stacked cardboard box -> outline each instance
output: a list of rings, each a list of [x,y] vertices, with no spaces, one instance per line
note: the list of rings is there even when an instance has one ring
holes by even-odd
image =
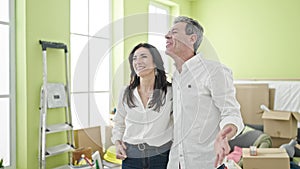
[[[300,114],[295,112],[275,111],[268,111],[270,112],[265,111],[262,117],[264,121],[264,132],[271,136],[272,137],[273,147],[278,147],[283,144],[288,143],[291,139],[295,139],[297,136],[298,129],[297,124],[300,119]]]
[[[297,138],[297,124],[300,119],[300,113],[277,111],[263,112],[259,106],[264,105],[272,110],[274,107],[274,101],[276,92],[275,89],[269,88],[269,85],[266,83],[252,83],[246,84],[242,83],[240,84],[235,84],[236,91],[236,95],[237,99],[241,106],[241,112],[243,119],[244,123],[250,125],[261,126],[260,128],[266,133],[272,137],[272,147],[278,147],[283,144],[288,143],[292,139]]]
[[[241,107],[241,113],[243,120],[245,124],[256,125],[263,125],[262,114],[263,112],[260,107],[262,104],[268,107],[269,105],[269,98],[270,100],[269,93],[269,88],[268,84],[235,84],[236,92],[236,97]]]

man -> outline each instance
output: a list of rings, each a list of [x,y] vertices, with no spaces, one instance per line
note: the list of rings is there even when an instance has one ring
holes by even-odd
[[[165,36],[166,40],[166,54],[170,56],[175,62],[176,70],[173,75],[173,103],[174,125],[174,139],[169,158],[168,169],[174,169],[178,168],[185,169],[211,169],[219,166],[222,162],[225,156],[229,153],[230,149],[228,141],[237,135],[244,127],[240,111],[240,106],[235,97],[235,89],[233,83],[233,79],[231,71],[223,65],[217,62],[204,59],[200,54],[195,54],[203,38],[203,29],[197,21],[187,17],[181,16],[176,18],[170,31]]]

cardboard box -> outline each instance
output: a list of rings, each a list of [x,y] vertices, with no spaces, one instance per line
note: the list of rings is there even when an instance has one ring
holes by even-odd
[[[93,152],[97,151],[98,150],[100,154],[101,158],[103,158],[103,146],[101,138],[101,130],[100,126],[98,126],[96,127],[87,128],[76,130],[74,130],[74,134],[75,144],[76,148],[84,148],[91,147]]]
[[[278,148],[282,145],[284,144],[288,144],[291,140],[292,139],[294,138],[285,138],[271,137],[272,141],[272,147],[274,148]]]
[[[259,107],[263,104],[268,107],[269,105],[269,89],[268,84],[235,84],[236,92],[236,97],[241,106],[241,113],[243,120],[245,124],[262,125],[263,125],[262,115],[263,111]]]
[[[286,138],[293,138],[297,136],[297,123],[300,119],[300,114],[298,113],[282,111],[272,111],[268,112],[264,112],[262,117],[264,121],[264,132],[273,137]]]
[[[257,155],[255,156],[251,156],[250,153],[250,149],[248,148],[243,148],[243,168],[246,169],[288,169],[290,168],[290,164],[289,157],[285,150],[286,149],[272,148],[258,148],[257,151]]]
[[[275,89],[274,88],[270,88],[269,91],[269,109],[274,110],[275,95]]]
[[[77,164],[78,162],[82,157],[82,154],[84,154],[86,158],[91,159],[92,159],[92,155],[93,153],[91,147],[87,147],[89,148],[83,148],[75,149],[72,153],[72,164],[75,165],[77,160]]]

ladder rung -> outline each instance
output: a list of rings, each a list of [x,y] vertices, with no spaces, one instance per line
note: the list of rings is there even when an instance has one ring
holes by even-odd
[[[48,147],[46,151],[46,157],[48,157],[63,153],[73,151],[74,149],[71,145],[67,144],[60,144],[62,145],[58,145],[53,147]]]
[[[47,126],[46,131],[47,134],[58,132],[67,131],[72,130],[72,128],[73,128],[71,124],[65,123],[61,123],[63,124],[59,124],[51,125]]]

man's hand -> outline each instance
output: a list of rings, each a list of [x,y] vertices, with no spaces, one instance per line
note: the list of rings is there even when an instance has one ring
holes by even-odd
[[[231,125],[223,128],[218,134],[215,141],[214,145],[216,156],[215,167],[216,167],[222,163],[225,157],[230,151],[230,147],[229,145],[227,136],[230,135],[233,130],[233,129],[231,126]]]
[[[123,160],[127,158],[127,156],[125,151],[127,148],[123,141],[117,140],[115,144],[116,148],[116,158],[119,159]]]

